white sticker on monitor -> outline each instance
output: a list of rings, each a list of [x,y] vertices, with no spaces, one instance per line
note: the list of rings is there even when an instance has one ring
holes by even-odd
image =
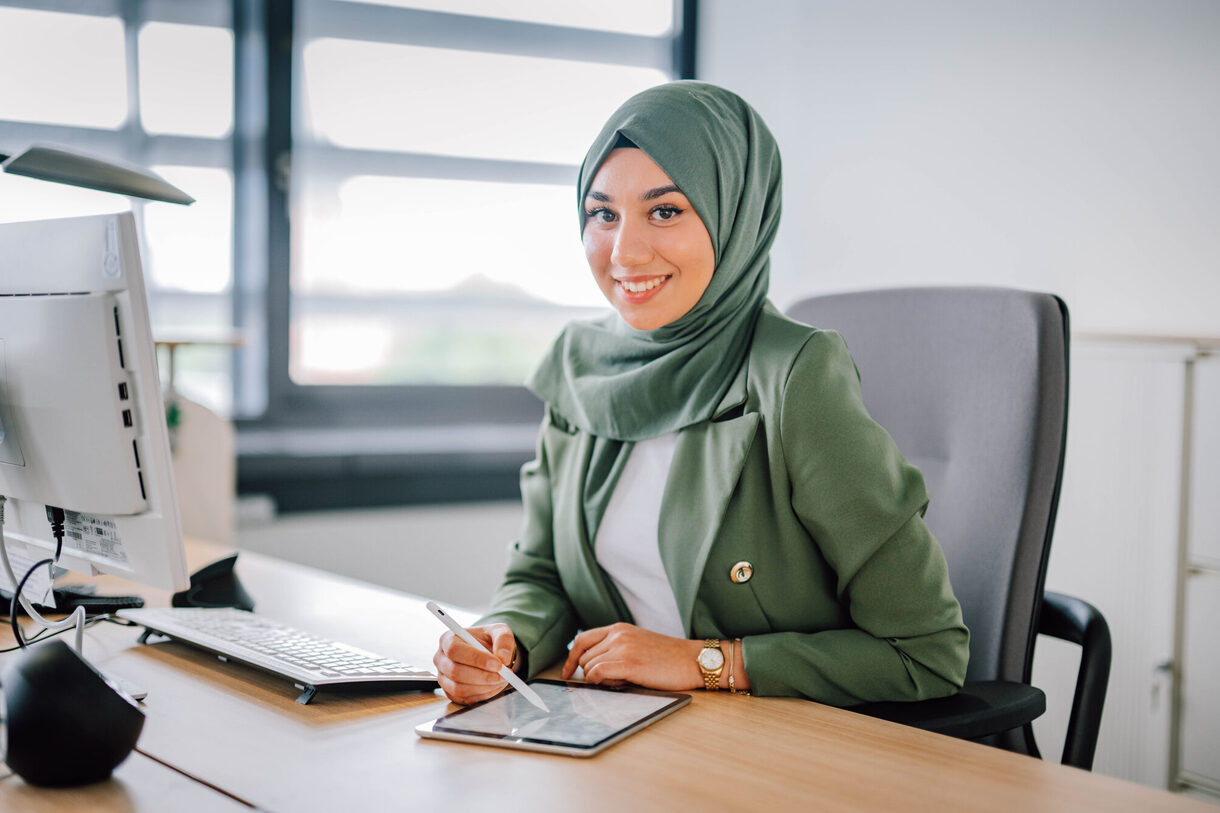
[[[33,572],[23,587],[22,593],[30,602],[46,606],[55,606],[51,597],[52,583],[50,568],[44,565]],[[8,558],[15,576],[19,580],[27,573],[36,561],[46,557],[39,555],[37,559],[20,545],[10,545],[7,549]],[[12,586],[7,584],[7,577],[0,574],[0,581],[11,596]],[[5,605],[4,613],[8,613]]]
[[[124,564],[129,563],[115,520],[66,510],[65,537],[72,540],[71,545],[77,550]]]

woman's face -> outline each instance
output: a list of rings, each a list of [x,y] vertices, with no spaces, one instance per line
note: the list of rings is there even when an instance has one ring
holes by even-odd
[[[628,324],[638,330],[653,330],[679,319],[697,303],[710,282],[716,262],[710,234],[686,197],[664,171],[640,149],[621,148],[613,150],[596,174],[584,203],[586,217],[583,238],[588,263],[603,294]]]

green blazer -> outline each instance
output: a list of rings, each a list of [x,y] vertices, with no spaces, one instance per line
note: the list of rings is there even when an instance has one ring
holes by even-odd
[[[680,431],[663,498],[658,537],[661,555],[688,638],[742,638],[745,668],[755,694],[803,696],[839,706],[877,700],[913,700],[952,694],[963,683],[968,656],[968,633],[950,585],[942,551],[922,520],[928,499],[921,474],[903,459],[890,436],[868,416],[861,399],[858,374],[841,336],[790,321],[768,304],[760,315],[747,359],[710,420]],[[536,459],[522,468],[521,483],[526,515],[522,537],[511,546],[506,577],[482,623],[507,622],[525,651],[530,677],[561,658],[576,631],[632,619],[619,594],[596,560],[592,541],[631,444],[588,435],[550,410],[541,428]]]

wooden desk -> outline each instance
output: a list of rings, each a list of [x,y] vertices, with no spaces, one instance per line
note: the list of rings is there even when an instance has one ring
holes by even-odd
[[[110,780],[83,788],[49,789],[30,786],[0,765],[0,809],[8,813],[62,813],[66,811],[88,811],[92,813],[136,813],[142,811],[163,811],[171,807],[178,811],[215,811],[219,813],[235,813],[249,810],[246,806],[205,785],[163,766],[139,753],[134,753],[116,769]]]
[[[136,645],[136,631],[103,624],[87,634],[85,655],[108,670],[149,688],[141,750],[252,805],[274,811],[347,810],[632,810],[637,809],[959,811],[1215,810],[1205,804],[1133,784],[866,717],[808,701],[696,693],[692,705],[588,760],[418,739],[412,728],[443,713],[450,705],[435,694],[354,697],[320,693],[308,707],[296,704],[297,691],[289,684],[174,643]],[[242,553],[237,569],[262,614],[395,657],[428,664],[441,629],[416,598],[251,553]],[[192,545],[190,557],[196,565],[214,552]],[[106,589],[132,589],[111,580]]]

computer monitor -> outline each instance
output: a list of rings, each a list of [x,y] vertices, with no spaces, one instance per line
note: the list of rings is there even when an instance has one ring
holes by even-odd
[[[128,212],[97,216],[0,224],[0,496],[6,497],[2,533],[10,550],[23,545],[31,560],[49,558],[57,545],[48,520],[48,506],[66,510],[65,532],[59,566],[88,575],[109,573],[168,590],[185,590],[188,581],[164,409],[133,215]],[[1,571],[0,586],[13,590]]]

